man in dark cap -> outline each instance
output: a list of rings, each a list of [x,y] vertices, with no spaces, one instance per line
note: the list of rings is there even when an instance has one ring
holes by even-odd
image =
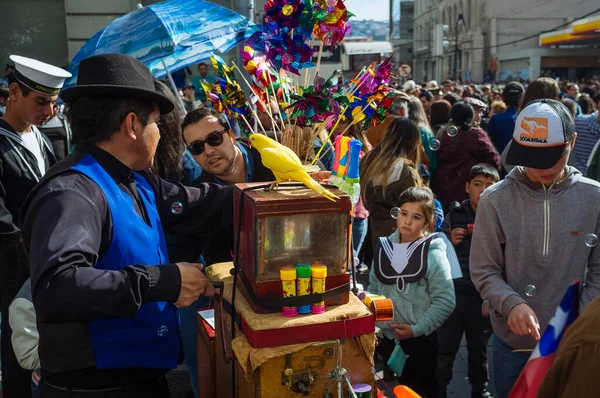
[[[514,81],[507,84],[504,89],[502,94],[503,100],[507,107],[506,111],[497,115],[492,116],[489,121],[488,130],[491,140],[499,153],[502,153],[507,144],[511,141],[514,129],[515,129],[515,121],[517,116],[517,112],[520,105],[521,99],[524,93],[524,89],[521,83]]]
[[[105,54],[84,59],[79,66],[77,85],[63,91],[60,96],[70,107],[70,117],[76,150],[52,169],[31,193],[22,209],[24,243],[30,254],[32,296],[36,312],[40,339],[39,350],[42,377],[36,395],[42,397],[92,396],[98,398],[169,397],[165,373],[177,366],[180,343],[177,308],[186,307],[203,295],[213,295],[214,289],[202,273],[200,264],[170,263],[163,230],[175,229],[183,235],[206,235],[232,226],[232,188],[206,184],[191,188],[162,180],[145,170],[151,168],[160,134],[157,125],[160,115],[171,112],[175,106],[170,99],[157,92],[150,71],[139,61],[122,54]]]
[[[55,102],[66,78],[72,76],[69,72],[48,64],[33,59],[11,54],[10,58],[15,64],[8,76],[8,100],[6,112],[0,120],[0,310],[2,314],[1,353],[4,398],[23,398],[31,396],[31,372],[22,369],[16,359],[12,347],[8,311],[10,304],[27,278],[28,268],[21,249],[22,238],[19,220],[19,210],[31,190],[56,160],[49,141],[38,129],[52,115]]]

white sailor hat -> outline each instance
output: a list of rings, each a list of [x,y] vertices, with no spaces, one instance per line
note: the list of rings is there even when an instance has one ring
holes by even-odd
[[[49,95],[58,95],[64,83],[64,80],[72,76],[68,71],[62,69],[46,63],[33,59],[16,55],[10,55],[10,59],[14,62],[15,68],[13,71],[14,77],[20,82],[32,90]]]

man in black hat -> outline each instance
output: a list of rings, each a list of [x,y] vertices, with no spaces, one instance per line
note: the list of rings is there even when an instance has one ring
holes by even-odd
[[[4,398],[22,398],[31,396],[31,371],[26,371],[21,368],[13,352],[9,322],[8,307],[27,278],[28,270],[21,248],[21,233],[19,219],[19,210],[29,192],[42,177],[55,160],[49,141],[38,129],[53,113],[53,108],[65,78],[71,76],[67,71],[33,59],[11,54],[10,59],[16,64],[8,76],[8,102],[6,112],[0,120],[0,310],[2,314],[1,353]]]
[[[163,230],[175,229],[183,235],[205,235],[232,226],[232,188],[202,183],[196,188],[189,188],[159,178],[146,171],[151,167],[160,135],[157,125],[160,115],[171,112],[175,106],[169,99],[156,91],[152,76],[146,66],[129,56],[118,54],[104,54],[85,59],[80,63],[77,85],[63,91],[60,96],[70,107],[70,117],[76,150],[52,169],[30,195],[22,210],[24,241],[30,255],[32,296],[38,319],[37,323],[40,339],[39,350],[42,378],[35,396],[44,397],[169,397],[165,373],[177,366],[180,344],[177,307],[186,307],[203,295],[213,295],[213,287],[202,273],[200,264],[169,262]]]

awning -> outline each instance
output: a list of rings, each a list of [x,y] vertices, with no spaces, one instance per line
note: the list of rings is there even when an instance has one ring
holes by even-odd
[[[576,21],[568,28],[547,33],[540,35],[539,40],[539,46],[545,46],[576,43],[579,44],[595,43],[600,42],[600,16],[596,16],[594,17],[588,18]]]
[[[393,53],[393,47],[391,43],[386,41],[372,41],[370,42],[351,42],[343,43],[344,50],[345,54],[350,55],[368,54]]]

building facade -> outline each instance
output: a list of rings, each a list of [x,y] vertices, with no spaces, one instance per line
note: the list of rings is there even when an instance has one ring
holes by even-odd
[[[558,48],[540,47],[539,33],[564,26],[598,9],[598,0],[533,0],[526,2],[519,0],[494,1],[486,0],[415,0],[415,16],[414,20],[415,38],[415,78],[420,81],[435,79],[458,78],[462,81],[480,82],[490,80],[534,79],[542,75],[551,75],[557,70],[562,70],[571,79],[577,78],[577,72],[574,68],[578,65],[587,66],[596,63],[600,54],[600,43]]]
[[[129,12],[135,10],[138,4],[145,6],[156,3],[162,0],[1,0],[0,5],[2,20],[0,27],[0,62],[7,63],[9,54],[17,54],[32,57],[58,66],[67,67],[70,61],[86,41],[112,21]],[[240,14],[252,17],[254,1],[250,0],[212,0],[212,2],[234,10]]]
[[[394,52],[397,64],[402,64],[404,63],[413,66],[414,38],[414,1],[410,0],[408,1],[401,1],[400,6],[399,37],[391,40],[394,47]]]

